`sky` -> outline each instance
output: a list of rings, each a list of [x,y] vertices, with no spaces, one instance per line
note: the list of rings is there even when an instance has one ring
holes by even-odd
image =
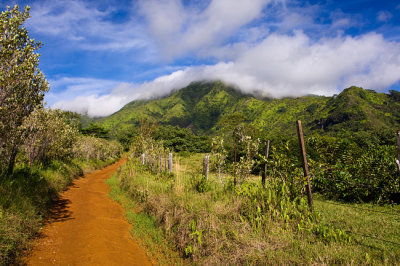
[[[94,116],[107,116],[117,111],[130,101],[168,95],[172,91],[186,86],[195,81],[221,80],[248,93],[257,92],[270,97],[300,96],[314,94],[327,96],[340,93],[344,89],[353,85],[381,92],[400,89],[400,2],[392,0],[320,0],[301,1],[295,0],[141,0],[134,1],[88,0],[18,0],[8,1],[0,0],[0,9],[17,4],[22,8],[27,5],[31,6],[30,17],[25,24],[32,39],[42,42],[40,61],[40,68],[49,82],[50,89],[45,98],[48,107],[74,111]]]

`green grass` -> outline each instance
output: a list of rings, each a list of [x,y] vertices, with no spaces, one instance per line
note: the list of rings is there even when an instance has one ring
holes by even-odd
[[[369,258],[368,261],[378,263],[392,264],[400,261],[400,205],[386,205],[380,206],[366,203],[360,204],[346,204],[325,200],[318,196],[315,202],[315,208],[320,213],[321,221],[325,223],[330,224],[349,232],[353,239],[354,245],[357,249],[353,256]]]
[[[26,166],[17,164],[13,175],[0,179],[0,265],[18,264],[23,254],[23,250],[28,248],[30,240],[35,236],[41,226],[43,221],[52,205],[52,201],[57,198],[59,192],[66,188],[72,180],[86,173],[103,167],[114,161],[84,161],[74,160],[70,162],[54,161],[45,166],[41,165]]]
[[[153,263],[160,265],[180,265],[184,264],[182,259],[178,256],[176,252],[172,250],[171,245],[166,241],[164,233],[158,224],[156,218],[144,212],[140,212],[140,207],[134,199],[128,195],[128,192],[120,188],[120,183],[115,175],[106,181],[110,186],[110,197],[121,204],[126,211],[125,215],[129,223],[133,225],[131,232],[137,241],[145,248],[146,253]]]
[[[131,205],[127,206],[127,217],[134,223],[134,235],[142,239],[150,250],[157,250],[155,243],[167,243],[167,246],[173,245],[185,262],[202,265],[229,264],[381,264],[399,264],[400,245],[360,236],[362,234],[394,242],[399,242],[400,229],[399,222],[400,206],[379,206],[368,204],[349,204],[342,206],[335,202],[326,201],[318,196],[315,201],[315,213],[310,224],[305,219],[305,229],[298,230],[298,223],[301,219],[295,218],[296,212],[289,213],[289,218],[284,218],[285,208],[301,208],[301,204],[295,205],[282,199],[275,205],[271,205],[271,212],[264,208],[259,213],[257,208],[265,206],[256,200],[262,196],[257,188],[260,178],[256,177],[242,185],[242,188],[233,190],[230,184],[232,178],[226,175],[224,179],[224,185],[220,183],[215,173],[211,173],[206,183],[207,188],[198,193],[198,182],[204,182],[195,174],[200,172],[202,155],[195,154],[185,158],[176,157],[174,177],[152,174],[132,160],[122,167],[117,176],[112,179],[113,184]],[[379,212],[368,212],[363,209],[375,210]],[[156,257],[159,252],[153,252]],[[280,209],[279,204],[285,206]],[[307,212],[302,212],[307,217]],[[379,213],[388,212],[393,214]]]

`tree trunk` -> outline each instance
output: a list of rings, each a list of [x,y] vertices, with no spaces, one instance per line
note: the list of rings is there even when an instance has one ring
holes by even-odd
[[[15,161],[17,153],[17,149],[18,148],[14,147],[11,153],[11,154],[9,162],[7,171],[7,175],[12,175],[15,163]]]

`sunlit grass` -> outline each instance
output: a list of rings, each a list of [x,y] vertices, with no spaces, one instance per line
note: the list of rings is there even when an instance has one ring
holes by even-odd
[[[319,196],[315,201],[315,208],[320,214],[320,218],[322,222],[330,224],[349,232],[353,239],[354,245],[361,254],[362,252],[369,261],[378,261],[386,263],[400,262],[400,206],[396,205],[387,205],[379,206],[372,204],[347,204],[324,200]]]
[[[154,263],[158,265],[179,265],[183,264],[183,260],[179,256],[172,248],[172,245],[166,241],[165,234],[159,226],[155,217],[140,211],[140,205],[129,196],[129,192],[122,190],[119,186],[120,183],[115,175],[106,181],[111,186],[110,197],[121,204],[126,211],[125,215],[129,223],[133,224],[131,232],[136,240],[146,249],[146,253],[152,261]],[[166,189],[164,189],[162,183],[153,187],[159,193],[165,193]],[[144,179],[142,174],[136,181],[139,183],[146,184],[147,188],[149,185]],[[155,183],[151,183],[150,185],[155,185]]]
[[[175,157],[174,176],[152,175],[139,165],[128,162],[114,179],[114,186],[119,184],[125,196],[134,202],[134,205],[126,207],[131,221],[135,224],[140,223],[154,231],[160,230],[160,234],[151,238],[155,242],[166,241],[175,248],[186,261],[204,265],[217,264],[395,264],[399,262],[400,246],[390,243],[353,234],[362,234],[398,243],[400,226],[398,216],[376,212],[367,212],[363,209],[394,213],[400,211],[399,206],[378,206],[370,204],[349,204],[345,207],[336,205],[336,202],[328,202],[317,196],[315,200],[315,207],[318,223],[326,227],[346,231],[352,240],[348,242],[329,240],[322,235],[324,231],[320,231],[319,237],[312,231],[299,231],[294,227],[278,219],[267,220],[261,227],[256,228],[247,220],[245,211],[246,199],[226,188],[232,181],[232,177],[225,174],[221,184],[216,173],[211,172],[206,183],[207,187],[202,193],[194,189],[194,180],[201,181],[197,176],[201,174],[203,154],[195,154],[187,157]],[[149,234],[140,225],[134,234],[146,242]],[[254,176],[248,181],[260,185],[260,177]],[[151,244],[144,244],[156,250]],[[138,217],[136,221],[133,217]]]

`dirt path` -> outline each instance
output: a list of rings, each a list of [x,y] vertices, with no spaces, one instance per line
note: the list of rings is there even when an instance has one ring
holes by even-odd
[[[70,189],[62,193],[60,198],[50,216],[49,223],[41,230],[42,236],[34,245],[33,250],[24,261],[29,265],[151,265],[143,250],[132,240],[129,232],[131,227],[125,219],[122,207],[108,198],[109,187],[105,182],[124,160],[117,163],[89,174],[82,178],[75,181]]]

